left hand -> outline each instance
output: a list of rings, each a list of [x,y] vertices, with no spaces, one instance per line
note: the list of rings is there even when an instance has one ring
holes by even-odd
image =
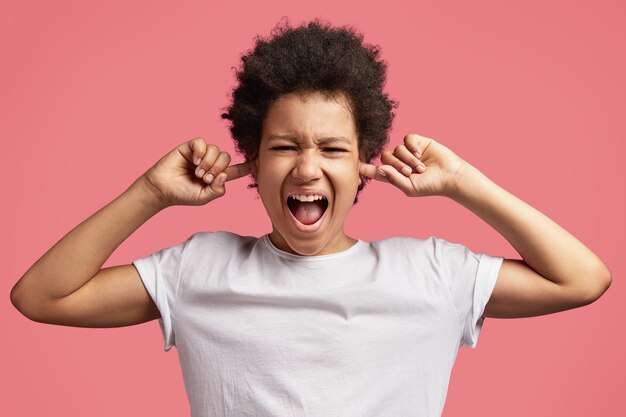
[[[361,162],[359,168],[360,174],[380,181],[388,182],[394,185],[408,196],[414,197],[418,196],[441,195],[448,196],[452,194],[456,185],[456,179],[458,174],[467,163],[448,148],[432,139],[415,134],[409,134],[404,137],[404,143],[396,147],[393,152],[387,151],[383,152],[381,159],[383,165],[378,166]],[[420,168],[418,164],[422,164],[425,168]]]

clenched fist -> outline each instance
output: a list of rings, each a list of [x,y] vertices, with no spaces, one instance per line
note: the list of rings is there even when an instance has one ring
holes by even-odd
[[[209,144],[202,138],[196,138],[178,146],[163,157],[143,175],[148,188],[162,204],[165,207],[175,205],[203,205],[225,194],[225,182],[242,177],[251,173],[251,163],[242,163],[229,166],[231,158],[227,152],[222,151],[215,145]]]

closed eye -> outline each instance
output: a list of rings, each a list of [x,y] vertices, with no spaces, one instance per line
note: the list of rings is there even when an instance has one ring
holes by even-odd
[[[277,146],[270,148],[271,150],[284,151],[292,150],[296,150],[296,148],[292,146]]]
[[[345,149],[341,148],[334,148],[330,147],[332,148],[324,148],[323,151],[332,153],[347,152],[349,152]]]

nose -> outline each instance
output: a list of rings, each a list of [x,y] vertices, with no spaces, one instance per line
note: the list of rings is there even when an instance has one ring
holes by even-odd
[[[293,176],[303,181],[311,181],[322,177],[322,172],[319,159],[315,152],[312,151],[308,152],[301,152],[295,163],[292,173]]]

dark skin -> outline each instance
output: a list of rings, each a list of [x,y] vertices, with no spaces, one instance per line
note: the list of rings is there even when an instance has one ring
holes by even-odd
[[[176,147],[134,182],[124,193],[80,224],[60,240],[29,269],[11,291],[11,302],[27,317],[40,322],[86,327],[113,327],[140,323],[157,318],[159,314],[132,264],[103,268],[103,264],[123,241],[152,216],[170,205],[203,205],[225,194],[225,182],[251,174],[259,175],[257,162],[230,165],[230,156],[214,145],[209,145],[200,137]],[[506,238],[523,259],[504,259],[495,287],[484,313],[486,317],[526,317],[552,313],[582,306],[597,300],[610,286],[611,274],[605,264],[581,242],[545,215],[500,187],[473,166],[436,140],[415,134],[408,134],[392,152],[383,152],[380,166],[355,161],[351,175],[358,179],[359,174],[393,185],[410,197],[437,195],[447,197],[469,209]],[[323,167],[322,160],[307,150],[307,157],[292,159],[307,166],[294,165],[300,181],[310,181],[304,175],[316,166]],[[315,113],[298,113],[307,120]],[[342,229],[334,227],[333,232],[340,233]],[[335,180],[332,190],[339,189]],[[343,111],[335,106],[338,116]],[[356,183],[350,193],[356,193]],[[290,118],[277,117],[278,121]],[[426,168],[419,168],[420,161]]]

